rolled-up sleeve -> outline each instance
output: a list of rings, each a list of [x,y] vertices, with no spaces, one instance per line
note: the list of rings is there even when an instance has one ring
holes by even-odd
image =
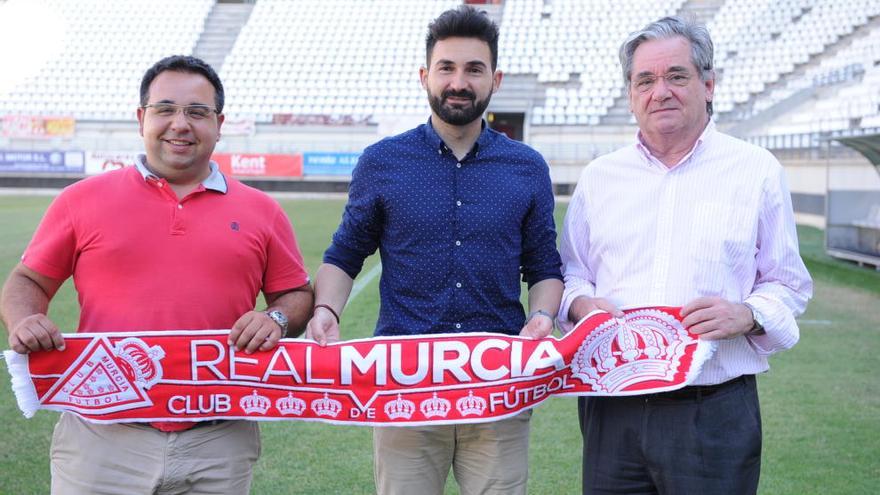
[[[765,183],[759,221],[756,282],[750,295],[744,300],[763,317],[764,334],[748,336],[749,342],[758,354],[767,355],[792,347],[799,339],[799,329],[795,318],[804,312],[808,301],[812,296],[813,287],[811,278],[799,254],[798,242],[790,194],[785,183],[783,167],[777,165]]]
[[[540,172],[535,178],[537,184],[533,204],[524,221],[522,244],[521,261],[523,280],[530,288],[537,283],[547,279],[555,279],[562,280],[560,257],[556,247],[556,233],[554,217],[554,200],[548,166],[541,160]]]
[[[384,219],[381,206],[381,184],[376,178],[375,165],[371,159],[370,149],[366,148],[353,172],[349,190],[349,196],[340,225],[333,236],[331,244],[324,254],[323,261],[338,267],[354,279],[361,270],[365,259],[377,250]]]

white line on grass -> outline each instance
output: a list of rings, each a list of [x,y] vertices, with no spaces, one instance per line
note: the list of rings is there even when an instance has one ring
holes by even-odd
[[[350,302],[356,298],[358,294],[380,274],[382,268],[381,263],[377,263],[374,267],[357,279],[353,286],[351,293],[348,300]]]

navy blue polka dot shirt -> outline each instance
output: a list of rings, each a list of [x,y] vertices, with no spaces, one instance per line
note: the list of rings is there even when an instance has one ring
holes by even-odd
[[[429,123],[399,135],[385,139],[365,149],[353,173],[348,200],[340,225],[324,257],[324,262],[336,265],[354,279],[361,269],[365,258],[379,250],[383,267],[380,284],[381,304],[375,335],[402,335],[482,331],[518,334],[526,315],[520,301],[520,274],[529,287],[548,278],[562,279],[553,215],[554,203],[548,167],[539,153],[524,144],[514,141],[484,125],[476,144],[463,160],[458,161]]]

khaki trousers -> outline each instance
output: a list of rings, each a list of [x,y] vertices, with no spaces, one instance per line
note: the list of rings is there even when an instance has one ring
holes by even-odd
[[[463,495],[482,494],[514,495],[527,493],[529,425],[531,410],[513,417],[489,423],[416,427],[374,427],[374,471],[377,493],[381,495],[423,495],[442,494],[450,467]]]
[[[51,494],[56,495],[91,494],[249,494],[253,466],[260,454],[259,426],[253,421],[229,421],[179,432],[165,433],[146,425],[136,424],[92,424],[72,414],[64,413],[55,427],[50,454],[51,460]]]

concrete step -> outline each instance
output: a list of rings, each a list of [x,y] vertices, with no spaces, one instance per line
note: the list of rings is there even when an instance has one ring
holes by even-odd
[[[242,28],[246,24],[253,9],[253,4],[216,3],[212,9],[205,21],[205,28],[194,49],[194,54],[212,65],[217,72],[219,72],[226,57],[233,46]]]

